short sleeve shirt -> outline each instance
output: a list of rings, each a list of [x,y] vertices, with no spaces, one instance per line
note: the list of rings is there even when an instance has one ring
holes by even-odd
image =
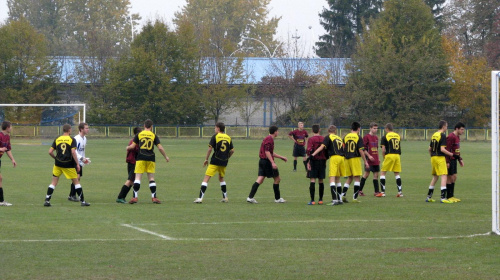
[[[292,136],[296,141],[298,145],[305,146],[305,141],[307,137],[308,139],[308,134],[306,130],[301,130],[297,129],[292,131],[289,133],[289,136]]]
[[[460,155],[460,140],[459,136],[455,135],[455,133],[451,132],[448,136],[446,140],[447,148],[447,150],[455,155]],[[449,160],[449,157],[446,158]]]
[[[385,146],[385,150],[386,154],[401,154],[401,145],[400,138],[399,134],[398,134],[394,132],[390,132],[388,133],[382,137],[381,146]]]
[[[62,135],[55,139],[51,146],[56,152],[55,162],[55,166],[66,168],[76,168],[76,163],[73,158],[72,151],[74,149],[76,149],[76,141],[72,136]]]
[[[446,147],[446,137],[445,133],[442,133],[438,131],[439,132],[435,132],[432,136],[430,144],[431,150],[431,156],[444,156],[446,155],[442,152],[441,151],[441,147]]]
[[[10,151],[11,149],[10,139],[10,135],[9,134],[5,134],[2,132],[0,132],[0,147],[5,147],[8,149],[5,151]],[[0,155],[0,159],[3,155],[3,154],[2,152]]]
[[[155,160],[154,146],[160,144],[160,140],[152,131],[144,130],[137,134],[134,138],[133,142],[139,146],[139,151],[136,160],[146,161],[150,161],[154,162]]]
[[[211,159],[210,164],[220,166],[227,166],[230,155],[230,151],[234,149],[233,144],[231,137],[224,133],[218,133],[213,135],[208,145],[214,149]]]
[[[329,134],[329,136],[325,137],[324,138],[322,145],[324,145],[328,152],[328,155],[331,157],[336,155],[340,156],[344,156],[344,144],[342,139],[338,136],[334,134]]]
[[[364,145],[359,136],[357,133],[349,133],[344,137],[345,153],[345,158],[348,159],[357,157],[361,157],[360,150],[364,150]]]
[[[316,135],[309,138],[309,139],[307,143],[307,155],[309,155],[310,156],[315,150],[321,146],[324,140],[324,137],[320,135]],[[314,156],[314,160],[326,160],[326,150],[323,150],[323,151]]]
[[[259,152],[259,157],[262,159],[267,159],[265,152],[268,151],[270,152],[271,156],[273,156],[274,150],[274,138],[271,136],[273,135],[269,135],[263,139]]]
[[[365,148],[368,152],[374,159],[373,161],[368,161],[369,165],[380,165],[379,155],[378,148],[378,136],[376,135],[367,134],[363,137],[363,141]]]

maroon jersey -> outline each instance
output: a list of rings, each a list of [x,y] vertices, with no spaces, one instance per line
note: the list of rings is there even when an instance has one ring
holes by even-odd
[[[7,147],[7,150],[5,151],[10,151],[11,149],[10,139],[10,135],[9,134],[5,134],[2,132],[0,132],[0,148]],[[0,159],[3,156],[4,152],[0,152]]]
[[[267,159],[265,152],[268,151],[270,152],[271,156],[273,156],[274,150],[274,138],[271,136],[273,135],[269,135],[263,139],[260,149],[259,153],[259,157],[262,159]]]
[[[310,156],[315,150],[321,146],[324,140],[324,137],[320,135],[316,135],[311,137],[308,141],[307,146],[307,155]],[[315,160],[326,160],[327,158],[326,154],[327,150],[328,149],[323,149],[323,150],[312,158]]]
[[[367,134],[363,137],[363,141],[365,148],[365,150],[375,159],[372,161],[368,160],[369,165],[372,166],[376,165],[380,165],[379,155],[378,150],[378,136],[376,135]]]
[[[446,148],[447,150],[455,155],[461,156],[460,155],[460,138],[452,132],[451,132],[446,139]],[[447,163],[448,162],[449,162],[451,158],[452,157],[446,156]]]
[[[292,131],[289,133],[289,136],[292,136],[296,141],[298,145],[305,146],[305,141],[307,137],[308,139],[308,134],[306,130],[301,130],[297,129]]]
[[[127,151],[126,162],[128,163],[135,164],[136,162],[136,156],[139,150],[139,146],[137,144],[135,148],[135,149]],[[133,138],[132,140],[130,140],[129,144],[130,146],[133,142]]]

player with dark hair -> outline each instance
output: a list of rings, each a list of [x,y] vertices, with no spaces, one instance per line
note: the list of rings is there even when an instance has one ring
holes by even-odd
[[[304,123],[302,122],[298,122],[298,129],[293,130],[289,134],[289,138],[294,141],[293,153],[294,161],[293,163],[294,167],[293,171],[295,172],[297,167],[297,157],[303,157],[303,163],[307,172],[306,159],[306,151],[305,149],[308,136],[307,132],[304,128]]]
[[[286,162],[287,158],[277,154],[274,151],[274,140],[278,135],[278,127],[273,125],[269,129],[269,135],[263,139],[259,152],[259,165],[258,176],[255,183],[252,186],[251,191],[247,197],[246,201],[250,203],[256,204],[258,203],[254,198],[259,186],[261,185],[266,177],[274,179],[273,187],[275,198],[275,203],[285,203],[286,201],[281,197],[279,185],[280,181],[280,177],[278,168],[274,160],[276,158],[281,159]]]
[[[136,159],[139,149],[137,145],[134,150],[127,150],[126,158],[128,178],[122,187],[120,192],[116,200],[117,203],[127,203],[126,197],[130,190],[133,185],[135,178],[135,171]],[[142,128],[138,127],[133,128],[134,138],[138,133],[142,131]],[[133,142],[133,138],[128,142],[130,146]]]
[[[307,164],[307,170],[308,168],[307,176],[310,180],[310,184],[309,188],[310,194],[311,199],[308,205],[314,205],[315,203],[314,196],[315,198],[315,186],[316,178],[318,179],[318,183],[319,197],[318,204],[323,205],[324,183],[323,181],[326,175],[326,159],[327,159],[325,151],[321,152],[316,155],[311,157],[312,154],[314,152],[321,146],[324,140],[324,137],[320,135],[320,128],[318,124],[314,124],[312,127],[313,136],[308,139],[307,146],[307,153],[310,157],[308,157]]]
[[[342,187],[340,181],[340,177],[344,177],[346,175],[344,155],[344,144],[341,138],[336,135],[337,131],[337,127],[334,125],[330,125],[328,129],[329,136],[324,138],[322,145],[313,152],[310,157],[314,157],[320,153],[321,153],[325,148],[330,158],[329,159],[330,163],[329,168],[329,177],[331,193],[332,197],[332,201],[331,205],[336,205],[343,204],[341,197]]]
[[[155,158],[154,147],[155,145],[168,163],[169,159],[166,154],[164,149],[160,143],[159,137],[152,132],[153,126],[153,122],[149,119],[144,122],[144,130],[137,134],[134,138],[132,143],[127,147],[127,151],[134,150],[139,145],[139,151],[137,155],[135,170],[134,168],[135,178],[133,188],[133,197],[129,202],[130,204],[134,204],[138,202],[138,192],[140,189],[142,174],[147,173],[153,204],[160,204],[161,202],[156,196],[156,183],[154,178],[155,172]]]
[[[63,134],[55,139],[50,148],[48,153],[55,161],[52,172],[53,174],[52,181],[47,190],[44,206],[49,207],[51,206],[50,200],[61,175],[64,174],[66,178],[71,180],[75,186],[75,190],[80,200],[81,206],[89,206],[91,205],[84,200],[83,190],[78,179],[78,174],[80,170],[79,160],[76,151],[76,142],[75,138],[71,137],[71,125],[65,124],[63,127]],[[58,155],[53,155],[55,150]]]
[[[80,171],[78,173],[78,180],[80,181],[83,174],[83,166],[90,163],[89,159],[85,155],[85,149],[87,141],[86,135],[89,133],[89,127],[87,123],[81,123],[78,125],[79,133],[74,137],[76,141],[77,145],[76,152],[80,167]],[[70,193],[67,200],[77,202],[80,200],[76,196],[75,184],[71,183]]]
[[[454,131],[449,134],[446,140],[447,146],[447,150],[453,154],[453,157],[447,156],[446,159],[448,168],[447,185],[447,199],[452,202],[459,202],[462,201],[454,196],[454,192],[455,184],[457,177],[457,161],[463,168],[464,163],[462,158],[460,154],[460,135],[463,135],[465,131],[465,126],[462,122],[458,122],[454,127]]]
[[[357,200],[360,188],[360,178],[362,174],[361,165],[361,156],[364,162],[365,168],[369,168],[369,165],[366,159],[363,141],[360,139],[359,134],[361,127],[360,122],[353,122],[351,125],[351,132],[347,134],[344,138],[345,150],[345,160],[347,180],[344,185],[341,196],[343,202],[348,202],[346,198],[347,191],[351,183],[354,179],[354,187],[353,202],[360,202]]]
[[[10,135],[12,130],[12,126],[10,122],[8,121],[3,121],[2,124],[0,135],[0,160],[4,153],[8,154],[7,155],[10,159],[14,167],[14,168],[18,165],[17,164],[15,160],[11,151]],[[3,180],[2,174],[0,172],[0,206],[11,206],[12,204],[4,200],[4,195],[3,188],[2,184]],[[1,166],[1,159],[0,161],[0,168]]]
[[[402,183],[400,175],[401,170],[401,162],[400,158],[401,152],[401,140],[400,135],[394,132],[393,126],[390,122],[385,125],[385,130],[386,134],[382,137],[381,144],[382,150],[382,154],[384,158],[380,179],[381,191],[376,197],[385,197],[385,192],[386,180],[385,178],[386,172],[390,171],[394,172],[395,177],[398,191],[397,197],[402,197]]]
[[[433,202],[435,201],[432,197],[434,190],[434,186],[438,179],[441,178],[441,203],[454,203],[446,199],[447,189],[446,185],[448,172],[446,162],[445,156],[453,157],[454,155],[446,149],[446,133],[448,124],[445,120],[441,120],[438,125],[439,130],[432,135],[431,141],[429,147],[429,153],[431,157],[432,175],[433,177],[430,184],[427,197],[425,202]]]
[[[378,125],[373,121],[370,125],[370,132],[363,137],[363,142],[365,147],[364,151],[368,160],[369,168],[365,168],[364,173],[360,181],[360,188],[359,195],[364,196],[363,190],[366,180],[369,176],[371,171],[373,173],[373,177],[374,195],[376,196],[379,192],[379,183],[378,178],[380,170],[380,163],[378,151],[378,144],[379,142],[377,134],[378,134]]]
[[[199,197],[193,203],[202,203],[203,198],[207,188],[210,178],[217,173],[219,174],[219,180],[222,193],[222,203],[228,202],[226,183],[224,179],[227,164],[234,151],[233,143],[230,136],[225,133],[225,125],[221,122],[215,123],[215,133],[210,140],[209,145],[203,165],[204,166],[208,166],[200,190]],[[209,164],[208,159],[213,149],[214,151]]]

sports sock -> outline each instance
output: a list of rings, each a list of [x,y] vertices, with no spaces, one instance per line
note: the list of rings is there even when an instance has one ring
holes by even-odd
[[[332,183],[330,186],[332,198],[332,200],[337,200],[337,189],[335,185],[335,183]]]
[[[127,195],[131,188],[125,185],[123,185],[120,192],[118,196],[118,199],[125,199]]]
[[[306,171],[307,171],[307,161],[303,161],[304,166]]]
[[[336,187],[336,200],[340,200],[341,198],[342,191],[342,187],[341,183],[338,183]]]
[[[451,197],[454,197],[454,191],[455,185],[454,181],[451,185]]]
[[[252,186],[251,191],[248,197],[251,198],[253,198],[255,195],[260,185],[259,183],[255,182],[254,183]]]
[[[322,201],[323,200],[324,190],[324,183],[319,183],[319,201]]]
[[[310,182],[310,184],[309,188],[311,201],[314,201],[315,193],[315,182]]]
[[[134,190],[133,193],[133,198],[137,198],[138,196],[138,192],[140,189],[140,181],[134,181],[133,190]]]
[[[446,197],[446,193],[447,191],[446,186],[441,186],[441,199],[445,199]]]
[[[156,198],[156,184],[154,180],[153,180],[149,182],[149,187],[151,192],[152,198]]]
[[[275,200],[277,200],[281,198],[279,186],[279,184],[273,184],[273,188],[275,196]]]
[[[296,170],[297,164],[297,160],[294,160],[293,164],[294,168],[294,170]]]
[[[73,183],[71,183],[69,197],[72,197],[76,195],[75,186]]]
[[[402,182],[400,176],[401,175],[397,175],[396,177],[395,175],[397,187],[398,188],[398,192],[402,192]]]
[[[386,184],[385,180],[385,176],[381,176],[380,178],[380,182],[381,192],[384,192],[385,194],[385,184],[386,186],[385,182]]]
[[[379,183],[377,179],[373,179],[374,191],[374,192],[378,193],[379,191]]]
[[[361,183],[357,182],[354,182],[354,190],[353,199],[357,199],[358,197],[358,195],[360,190],[360,186],[359,184]]]
[[[51,183],[48,187],[46,197],[46,199],[44,200],[49,201],[50,201],[50,200],[55,188],[55,185],[54,187]]]
[[[348,190],[350,185],[346,183],[345,183],[343,188],[342,191],[342,196],[345,196]]]
[[[446,194],[446,198],[448,199],[452,197],[451,190],[451,184],[446,184],[446,190],[447,190]]]
[[[362,177],[361,176],[360,183],[360,191],[362,191],[364,187],[366,180],[366,178]]]
[[[208,186],[209,185],[205,182],[202,182],[200,189],[199,196],[199,198],[203,199],[204,195],[204,193],[205,193]]]
[[[220,185],[223,198],[227,198],[227,191],[226,182],[224,181],[225,182],[220,182]]]
[[[434,190],[434,186],[429,186],[429,188],[428,192],[427,197],[430,198],[432,197]]]
[[[0,202],[3,202],[4,201],[4,197],[3,188],[0,188]]]
[[[82,188],[80,184],[76,184],[78,185],[75,185],[75,191],[77,196],[78,194],[78,198],[79,197],[81,202],[82,202],[86,201],[84,200],[84,196]]]

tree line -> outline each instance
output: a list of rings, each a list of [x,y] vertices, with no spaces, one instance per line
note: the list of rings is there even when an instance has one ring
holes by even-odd
[[[74,92],[89,105],[88,122],[96,124],[136,124],[148,118],[159,124],[200,124],[210,120],[217,121],[230,111],[238,110],[247,123],[264,100],[279,100],[274,109],[277,125],[290,125],[300,120],[312,123],[344,125],[354,120],[363,121],[392,122],[400,126],[432,126],[437,118],[463,121],[469,126],[489,126],[490,70],[500,69],[500,6],[496,0],[452,0],[447,3],[443,0],[329,0],[318,18],[326,32],[319,37],[314,50],[320,58],[348,58],[347,76],[334,59],[327,67],[315,64],[303,56],[304,50],[291,35],[282,42],[275,38],[279,17],[269,18],[269,0],[190,0],[174,17],[172,27],[161,20],[151,20],[135,31],[141,15],[129,13],[129,0],[12,0],[8,2],[9,20],[0,25],[0,97],[6,103],[48,103],[73,101],[64,92]],[[273,57],[273,62],[260,81],[251,85],[243,64],[245,57]],[[64,73],[62,65],[77,57],[79,62],[73,73]],[[19,119],[26,118],[26,112],[19,112]]]

